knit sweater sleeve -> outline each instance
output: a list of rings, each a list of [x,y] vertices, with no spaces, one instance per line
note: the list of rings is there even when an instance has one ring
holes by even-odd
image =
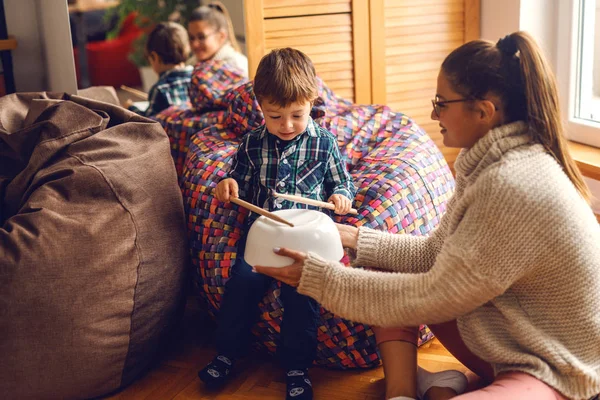
[[[398,272],[426,272],[431,269],[441,248],[443,241],[444,223],[428,237],[408,235],[409,234],[392,234],[363,227],[359,228],[359,234],[356,258],[353,262],[353,266],[360,266],[371,267]]]
[[[528,270],[529,257],[537,255],[523,250],[536,247],[537,243],[526,243],[531,239],[526,232],[536,231],[526,228],[533,221],[526,215],[532,208],[525,206],[518,196],[511,197],[510,187],[505,191],[486,184],[462,202],[450,217],[453,222],[432,267],[427,272],[415,274],[393,273],[346,268],[338,263],[325,261],[312,254],[306,260],[298,289],[300,293],[313,297],[329,310],[349,319],[379,326],[413,326],[422,323],[438,323],[454,319],[483,305],[503,293]],[[395,253],[402,258],[404,252],[415,251],[422,255],[420,246],[410,248],[402,241],[392,240],[388,238],[370,246],[379,254],[384,252]],[[543,251],[543,245],[534,251]]]

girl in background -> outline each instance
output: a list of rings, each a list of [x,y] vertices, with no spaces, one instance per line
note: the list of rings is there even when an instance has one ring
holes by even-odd
[[[201,62],[213,59],[225,61],[243,72],[246,77],[248,76],[248,61],[246,57],[241,51],[236,39],[231,19],[229,13],[223,4],[218,1],[212,1],[207,5],[198,7],[192,13],[189,19],[188,26],[189,39],[193,55],[187,62],[188,65],[194,65]]]

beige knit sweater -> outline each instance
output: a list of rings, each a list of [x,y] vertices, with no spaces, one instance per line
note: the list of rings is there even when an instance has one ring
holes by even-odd
[[[492,130],[471,148],[462,151],[456,161],[456,191],[437,230],[429,237],[394,234],[360,228],[356,264],[398,272],[394,274],[345,267],[335,262],[327,262],[310,253],[297,291],[317,299],[326,308],[348,319],[381,326],[413,326],[422,323],[436,323],[457,319],[461,337],[472,352],[493,365],[496,374],[505,371],[523,371],[540,379],[570,398],[585,399],[600,392],[600,228],[590,208],[580,196],[558,164],[540,145],[530,142],[524,122],[517,122]]]

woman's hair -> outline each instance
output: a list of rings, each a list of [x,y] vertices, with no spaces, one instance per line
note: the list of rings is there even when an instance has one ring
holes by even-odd
[[[295,102],[306,101],[313,102],[317,96],[317,82],[315,68],[310,58],[300,51],[292,48],[284,48],[273,50],[262,58],[258,66],[254,81],[253,90],[258,101],[267,100],[282,107],[286,107]]]
[[[564,136],[555,77],[541,50],[532,37],[525,32],[514,32],[495,43],[483,40],[475,40],[464,44],[447,56],[441,67],[453,90],[467,98],[482,99],[492,93],[500,98],[507,123],[520,120],[525,121],[529,126],[529,132],[559,163],[574,185],[584,198],[589,201],[591,194],[578,168],[568,152],[567,141]]]
[[[231,45],[237,52],[241,52],[240,47],[236,39],[235,33],[229,12],[225,6],[219,1],[212,1],[207,5],[201,6],[193,10],[189,19],[188,23],[198,21],[206,21],[220,32],[222,30],[227,32],[228,38]]]
[[[185,28],[179,24],[174,22],[165,22],[157,24],[149,35],[146,44],[146,54],[148,55],[152,52],[156,52],[164,64],[179,64],[186,61],[190,53],[190,48],[188,34]]]

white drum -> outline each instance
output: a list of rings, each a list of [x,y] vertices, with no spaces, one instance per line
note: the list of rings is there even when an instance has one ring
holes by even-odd
[[[259,217],[250,228],[247,239],[244,258],[247,263],[252,266],[258,265],[262,266],[281,267],[289,265],[294,261],[290,258],[278,255],[273,252],[273,248],[279,247],[304,252],[313,252],[327,260],[338,261],[343,257],[343,250],[341,240],[335,224],[330,217],[323,213],[315,210],[299,209],[276,210],[274,213],[292,223],[294,227],[275,221],[263,216]]]

